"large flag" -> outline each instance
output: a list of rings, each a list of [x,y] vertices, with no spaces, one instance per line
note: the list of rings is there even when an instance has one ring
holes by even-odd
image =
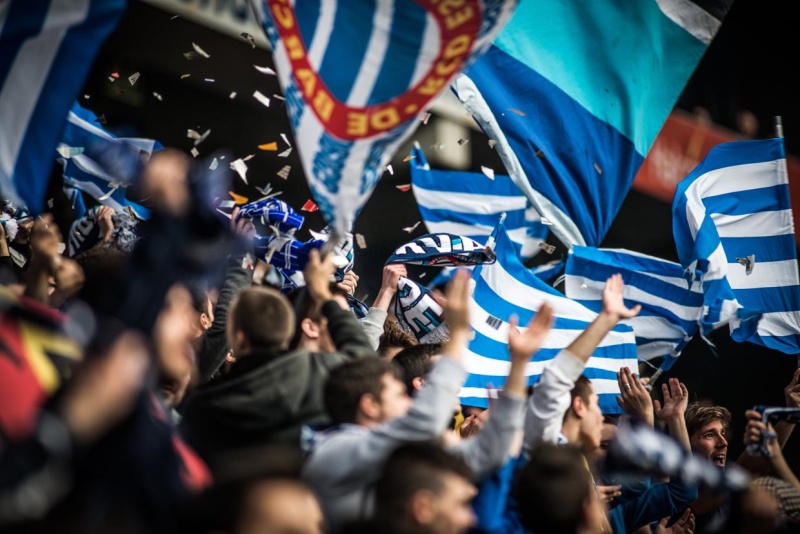
[[[116,175],[102,163],[95,159],[90,149],[95,143],[112,142],[120,142],[127,143],[145,159],[149,159],[153,152],[163,149],[163,145],[154,139],[138,138],[118,138],[100,125],[94,112],[82,107],[76,101],[68,113],[66,126],[54,154],[63,168],[64,190],[70,197],[75,189],[90,195],[99,203],[120,212],[127,208],[139,218],[148,219],[151,212],[143,206],[126,198],[126,184],[123,178]]]
[[[0,194],[24,205],[35,214],[42,213],[55,150],[69,111],[84,83],[93,61],[106,38],[116,26],[126,8],[126,0],[6,0],[0,3],[0,114],[3,123],[0,129]]]
[[[748,341],[792,354],[800,352],[800,290],[793,218],[791,210],[785,152],[782,138],[723,143],[713,148],[706,157],[677,187],[673,205],[673,232],[681,264],[685,267],[696,267],[701,273],[708,322],[717,322],[733,316],[730,326],[732,338],[736,341]],[[759,312],[764,315],[757,321]]]
[[[423,222],[430,233],[442,232],[466,236],[482,243],[491,235],[502,213],[506,213],[505,224],[509,236],[515,244],[522,258],[527,259],[541,251],[539,245],[548,236],[548,226],[543,224],[539,215],[509,176],[496,174],[492,180],[482,173],[438,170],[431,170],[422,150],[417,144],[412,151],[411,184]]]
[[[534,356],[526,371],[530,383],[534,383],[546,365],[561,350],[569,346],[598,314],[547,285],[522,264],[505,229],[499,224],[496,239],[497,260],[494,264],[476,266],[473,270],[475,285],[471,299],[470,318],[474,333],[464,362],[469,374],[460,394],[463,405],[488,406],[489,384],[494,388],[502,387],[509,368],[508,335],[508,320],[512,314],[516,314],[522,327],[528,323],[543,302],[547,302],[554,308],[555,322],[553,329],[547,336],[541,349]],[[635,370],[638,364],[634,333],[629,325],[619,324],[603,340],[587,363],[584,373],[591,380],[600,400],[603,413],[619,413],[621,409],[613,397],[619,394],[616,374],[623,365]]]
[[[640,313],[635,317],[621,321],[632,327],[635,333],[639,360],[648,361],[661,359],[660,368],[665,371],[671,367],[683,349],[698,331],[703,309],[703,294],[700,281],[694,280],[689,288],[682,265],[655,257],[623,249],[601,249],[590,247],[574,246],[568,254],[565,271],[565,294],[598,314],[602,308],[602,297],[605,281],[613,274],[620,273],[625,283],[624,298],[627,306],[642,305]]]
[[[510,175],[538,211],[553,224],[551,231],[567,246],[578,245],[599,246],[618,211],[646,154],[716,32],[732,1],[704,2],[697,0],[596,0],[592,1],[542,0],[522,3],[488,52],[453,83],[454,91],[490,138],[497,142],[496,147]]]
[[[285,98],[301,161],[313,195],[323,215],[339,235],[350,231],[353,223],[398,148],[416,129],[429,103],[445,89],[456,74],[470,65],[487,49],[516,7],[517,0],[465,0],[457,2],[443,2],[432,0],[313,0],[298,2],[271,0],[250,0],[258,5],[263,1],[265,30],[273,49],[274,63]]]

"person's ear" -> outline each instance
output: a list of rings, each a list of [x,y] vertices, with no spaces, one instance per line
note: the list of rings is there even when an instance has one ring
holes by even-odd
[[[373,420],[378,420],[379,418],[381,409],[379,400],[375,398],[375,396],[369,393],[366,393],[361,396],[359,400],[359,410],[366,419]]]
[[[572,404],[571,406],[573,411],[577,417],[581,418],[585,415],[586,407],[581,397],[577,396],[572,400]]]
[[[204,312],[200,314],[200,324],[204,331],[211,327],[211,321],[209,317],[206,313],[204,313]]]
[[[242,330],[237,330],[234,335],[235,346],[230,348],[234,349],[233,350],[235,357],[250,350],[250,345],[249,341]]]
[[[304,335],[310,339],[318,339],[320,335],[320,330],[318,325],[309,318],[306,318],[301,321],[300,328]]]
[[[434,507],[435,496],[428,490],[423,489],[418,491],[412,495],[409,501],[410,512],[414,520],[417,525],[431,525],[435,514]]]
[[[421,377],[414,377],[412,380],[412,384],[414,391],[418,391],[424,386],[425,382],[425,380]]]

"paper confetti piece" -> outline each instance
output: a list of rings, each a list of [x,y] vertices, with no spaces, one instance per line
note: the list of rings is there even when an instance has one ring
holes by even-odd
[[[541,224],[548,226],[552,226],[554,224],[546,218],[542,216],[540,220]]]
[[[419,225],[422,222],[420,221],[419,221],[410,227],[407,227],[403,228],[404,231],[408,233],[410,233],[414,231]]]
[[[118,187],[113,187],[110,191],[98,198],[97,200],[102,202],[106,200],[112,196],[114,192],[118,190]]]
[[[187,129],[187,137],[191,139],[195,140],[200,138],[200,134],[194,130],[191,129]]]
[[[281,101],[285,101],[286,99],[282,96],[277,94],[273,94],[272,97],[276,99]]]
[[[264,197],[270,196],[270,191],[271,193],[272,188],[271,184],[268,184],[264,187],[255,186],[256,190],[260,192]]]
[[[409,184],[405,184],[401,185],[397,185],[396,188],[402,192],[407,192],[411,189],[411,185]]]
[[[215,81],[215,79],[211,78],[205,78],[204,81],[210,83],[214,83]]]
[[[140,78],[140,74],[139,72],[135,72],[135,73],[129,76],[128,80],[131,86],[135,85],[135,84],[138,80]]]
[[[194,145],[194,146],[198,146],[204,141],[205,141],[210,134],[211,130],[207,129],[199,138],[195,140]]]
[[[497,142],[496,140],[489,139],[488,142],[489,147],[493,149],[495,146]]]
[[[465,145],[465,144],[469,143],[469,139],[461,138],[458,140],[458,144],[461,146]]]
[[[156,92],[154,92],[152,93],[155,98],[160,101],[163,101],[163,96]]]
[[[88,94],[86,94],[82,97],[87,100],[91,98],[92,97]]]
[[[287,180],[291,169],[291,166],[287,165],[283,167],[282,166],[281,170],[276,173],[277,175],[278,176],[285,180]]]
[[[233,208],[236,204],[237,203],[233,200],[224,200],[220,202],[219,207],[222,208]]]
[[[388,171],[390,175],[394,175],[393,168],[391,164],[390,164],[386,166],[386,170]]]
[[[319,207],[310,199],[305,202],[301,209],[302,211],[315,212],[319,210]]]
[[[251,154],[247,156],[241,159],[245,162],[246,162],[255,157],[255,154]]]
[[[63,157],[67,159],[80,154],[84,153],[84,147],[76,147],[60,146],[55,150]]]
[[[755,259],[755,254],[744,257],[736,257],[737,262],[744,266],[746,271],[746,275],[750,275],[754,267]]]
[[[292,146],[292,144],[288,139],[288,138],[285,133],[281,133],[280,135],[283,140],[287,145]]]
[[[209,167],[210,170],[215,170],[218,166],[218,160],[215,156],[212,161]]]
[[[431,116],[431,113],[427,112],[426,111],[423,115],[421,120],[423,124],[427,124]]]
[[[403,162],[407,162],[414,158],[416,156],[411,155],[407,155],[403,160]]]
[[[115,78],[114,78],[110,76],[109,75],[108,79],[111,83],[115,82]]]
[[[494,180],[495,178],[495,174],[493,169],[483,166],[481,166],[481,170],[485,176],[487,176],[489,179]]]
[[[236,171],[244,182],[248,185],[247,176],[248,167],[242,159],[237,159],[230,163],[230,168]]]
[[[277,149],[277,142],[272,142],[264,144],[258,145],[259,150],[270,151],[276,151]]]
[[[184,74],[182,75],[181,75],[180,79],[184,79],[189,77],[192,75],[190,74]]]
[[[54,205],[54,200],[55,199],[51,198],[47,200],[47,205],[49,209],[52,209]]]
[[[193,60],[201,56],[198,53],[193,51],[188,51],[190,52],[184,52],[183,55],[187,60]]]
[[[216,211],[227,218],[230,219],[232,218],[232,214],[226,212],[221,210],[218,207]]]
[[[548,244],[544,242],[539,242],[538,247],[542,249],[548,254],[552,254],[556,249],[557,248],[553,245]]]
[[[193,42],[192,45],[195,51],[199,54],[205,58],[210,58],[210,55],[203,50],[200,46]]]
[[[257,65],[254,64],[255,69],[259,72],[266,75],[276,75],[275,71],[269,67],[264,67]]]
[[[266,96],[261,93],[261,92],[257,90],[253,93],[253,97],[255,98],[266,107],[269,107],[270,103],[270,99]]]
[[[229,96],[229,99],[234,99],[236,97],[237,93],[235,92],[231,92]]]
[[[250,34],[246,32],[241,32],[240,36],[249,42],[252,48],[255,49],[256,47],[255,38]]]
[[[284,151],[278,154],[278,157],[288,157],[292,151],[292,147],[289,147]]]
[[[119,74],[117,72],[113,72],[111,75],[112,78],[117,79],[119,78]]]
[[[195,147],[193,147],[190,152],[192,156],[196,158],[199,154],[199,152],[197,148]]]
[[[518,109],[514,108],[509,108],[509,112],[510,111],[521,116],[526,116],[526,113]]]
[[[229,195],[233,198],[237,205],[240,205],[248,203],[249,199],[250,198],[240,195],[239,195],[231,191],[229,191]]]
[[[602,170],[598,163],[596,162],[593,163],[594,168],[598,174],[602,174]]]
[[[535,156],[538,158],[542,159],[546,156],[545,155],[542,149],[535,151]]]
[[[359,248],[363,249],[367,248],[367,246],[365,238],[362,234],[358,233],[357,232],[354,236],[356,240],[356,243]]]

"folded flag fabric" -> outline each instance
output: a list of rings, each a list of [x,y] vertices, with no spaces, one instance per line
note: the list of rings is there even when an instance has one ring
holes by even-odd
[[[400,277],[395,302],[395,316],[400,327],[405,330],[412,332],[420,343],[434,343],[446,341],[449,337],[449,330],[444,320],[443,308],[436,300],[430,290],[405,277]]]
[[[256,9],[263,8],[265,32],[272,46],[275,68],[282,89],[301,162],[316,203],[336,234],[344,234],[350,229],[396,151],[416,129],[429,103],[446,89],[451,79],[483,53],[512,14],[517,0],[466,0],[458,2],[391,0],[378,2],[358,0],[315,0],[291,3],[268,0],[250,0]]]
[[[688,288],[683,267],[679,264],[628,250],[573,246],[566,261],[564,291],[567,296],[598,314],[602,308],[602,297],[605,281],[615,273],[621,274],[625,284],[623,297],[628,308],[641,303],[642,308],[638,316],[621,321],[632,327],[635,334],[639,360],[646,361],[661,359],[660,368],[665,372],[672,366],[683,349],[698,331],[703,309],[703,294],[700,282],[695,280]]]
[[[258,219],[265,226],[275,227],[279,233],[288,233],[300,229],[304,222],[304,217],[296,213],[294,209],[285,202],[273,197],[267,197],[246,204],[241,206],[237,218]]]
[[[673,232],[681,264],[685,267],[695,268],[702,273],[706,323],[729,323],[731,337],[736,341],[748,341],[791,354],[800,353],[800,283],[783,138],[725,143],[713,148],[702,162],[678,185],[673,203]]]
[[[101,240],[100,229],[97,217],[97,206],[87,210],[84,216],[76,219],[71,225],[67,249],[68,257],[74,257],[96,245]],[[135,216],[131,216],[126,210],[112,215],[112,220],[114,227],[111,237],[112,242],[125,252],[131,252],[135,243],[140,237],[136,228],[140,221]]]
[[[520,328],[528,324],[544,301],[554,307],[555,323],[540,349],[527,366],[526,373],[530,385],[536,381],[549,361],[561,350],[569,346],[597,315],[594,311],[567,297],[546,284],[525,267],[517,256],[513,244],[501,224],[496,235],[497,262],[490,265],[480,265],[473,269],[474,288],[470,305],[470,321],[475,334],[469,344],[464,364],[469,374],[460,394],[462,404],[487,407],[490,388],[502,388],[510,365],[507,345],[509,324],[508,319],[514,314],[518,315]],[[587,363],[584,375],[591,380],[599,397],[601,410],[605,413],[620,413],[621,409],[614,398],[619,392],[616,374],[622,366],[637,369],[636,343],[633,331],[629,325],[619,324],[604,338]]]
[[[387,260],[385,264],[401,263],[428,266],[467,266],[495,262],[495,255],[492,249],[468,237],[443,233],[424,235],[399,247]]]
[[[286,234],[265,236],[259,235],[254,236],[254,254],[259,259],[284,270],[302,272],[309,259],[309,254],[312,249],[320,249],[326,241],[320,240],[310,240],[306,242],[301,242]]]
[[[3,121],[3,134],[0,138],[0,194],[26,206],[36,215],[45,209],[45,196],[53,162],[52,153],[56,147],[69,110],[85,81],[96,55],[107,37],[117,25],[126,8],[127,0],[5,0],[0,11],[0,89],[0,115]]]
[[[522,3],[491,47],[467,72],[455,78],[452,86],[458,97],[495,144],[509,174],[540,214],[552,223],[550,230],[568,247],[575,245],[599,246],[618,211],[645,156],[712,39],[716,35],[733,0],[710,2],[675,0],[582,1],[544,0]]]
[[[68,113],[66,126],[56,149],[56,159],[63,167],[64,192],[69,196],[74,189],[80,190],[94,198],[100,204],[110,207],[120,214],[128,207],[139,218],[148,219],[151,211],[140,204],[126,198],[126,187],[137,178],[142,160],[146,161],[156,151],[163,149],[163,145],[156,140],[143,138],[119,138],[99,125],[96,114],[75,102]],[[109,157],[116,156],[120,152],[131,157],[127,162],[125,158]],[[72,203],[80,209],[81,203]],[[125,146],[114,146],[121,142]]]
[[[501,214],[506,213],[505,227],[523,259],[531,258],[543,249],[538,246],[548,235],[548,226],[543,224],[540,217],[527,198],[507,175],[495,174],[493,181],[483,174],[455,171],[431,170],[420,145],[416,144],[412,151],[411,179],[412,189],[423,221],[429,232],[462,235],[482,243],[491,235]]]

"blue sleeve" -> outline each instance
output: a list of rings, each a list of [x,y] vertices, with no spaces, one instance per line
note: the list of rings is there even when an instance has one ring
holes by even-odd
[[[516,475],[525,463],[523,455],[506,462],[501,469],[481,482],[478,487],[478,492],[472,503],[473,510],[476,516],[476,527],[470,530],[470,534],[525,534],[526,530],[522,526],[516,510],[516,501],[513,495],[513,487]]]
[[[628,532],[681,511],[686,506],[698,498],[698,494],[696,486],[688,486],[678,482],[667,482],[653,485],[634,500],[618,504],[611,508],[610,513],[611,524],[614,532]]]

